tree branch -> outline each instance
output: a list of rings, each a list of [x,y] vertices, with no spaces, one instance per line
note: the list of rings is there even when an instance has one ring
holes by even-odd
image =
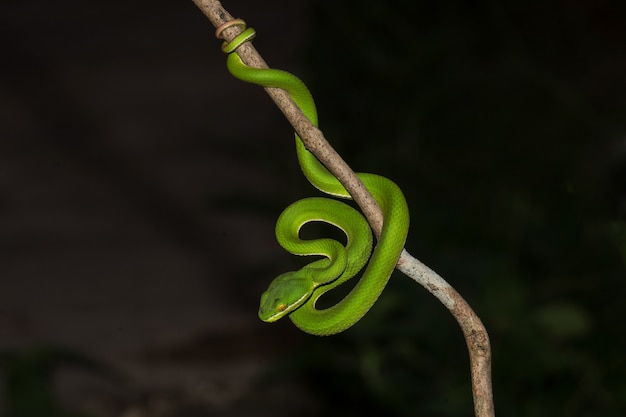
[[[495,417],[493,402],[491,376],[491,351],[487,331],[477,315],[455,289],[436,273],[404,250],[395,267],[425,288],[446,306],[455,318],[462,329],[469,351],[475,417]],[[268,94],[283,113],[303,141],[307,149],[313,153],[341,182],[361,209],[377,237],[381,234],[383,220],[382,211],[372,196],[349,166],[337,153],[328,142],[321,131],[312,125],[283,89],[272,88],[264,88]],[[216,28],[233,19],[217,0],[192,0]],[[269,68],[265,62],[249,41],[241,45],[236,52],[247,66],[259,68]],[[223,31],[222,36],[226,41],[230,41],[242,31],[239,27],[233,26]]]

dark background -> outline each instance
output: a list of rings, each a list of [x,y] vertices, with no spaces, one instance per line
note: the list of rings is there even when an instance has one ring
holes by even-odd
[[[300,264],[278,247],[273,238],[273,223],[286,204],[316,193],[297,170],[291,129],[261,89],[230,78],[212,26],[192,2],[66,2],[3,2],[0,6],[0,372],[0,409],[7,417],[64,416],[177,416],[388,415],[467,416],[472,414],[467,353],[458,327],[443,306],[410,280],[397,273],[373,310],[351,330],[329,339],[302,335],[288,320],[268,326],[257,319],[258,297],[273,277]],[[510,416],[622,416],[626,414],[625,306],[626,216],[626,7],[619,1],[443,1],[321,1],[224,2],[225,9],[258,30],[254,44],[270,65],[296,73],[313,89],[324,133],[356,171],[374,172],[394,179],[407,195],[412,217],[407,249],[456,287],[483,319],[492,340],[496,412]]]

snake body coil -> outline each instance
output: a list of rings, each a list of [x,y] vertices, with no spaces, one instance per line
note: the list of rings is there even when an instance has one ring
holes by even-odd
[[[409,224],[409,211],[402,192],[396,184],[384,177],[367,173],[357,173],[358,176],[381,207],[384,217],[382,232],[370,257],[372,242],[371,231],[362,214],[345,204],[328,198],[308,198],[295,202],[282,213],[276,225],[276,236],[279,243],[288,251],[297,255],[321,255],[324,259],[317,260],[297,271],[287,272],[274,279],[262,296],[259,315],[262,320],[272,322],[288,315],[295,325],[306,332],[317,335],[331,335],[345,330],[360,320],[378,298],[390,278],[405,243]],[[232,75],[241,80],[263,86],[284,89],[313,125],[317,127],[317,113],[314,101],[308,89],[299,78],[282,70],[253,68],[244,64],[235,51],[240,44],[254,38],[254,30],[247,29],[230,43],[225,43],[223,49],[228,53],[227,66]],[[326,194],[350,200],[350,195],[337,179],[306,148],[300,137],[296,133],[296,150],[301,169],[310,183]],[[299,236],[300,227],[311,221],[320,221],[332,224],[344,231],[347,237],[346,247],[332,239],[303,240]],[[357,284],[341,301],[331,307],[319,310],[315,304],[322,295],[353,277],[367,262],[367,267]]]

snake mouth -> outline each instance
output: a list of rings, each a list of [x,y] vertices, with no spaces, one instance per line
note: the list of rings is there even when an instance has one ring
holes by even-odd
[[[258,313],[259,317],[262,321],[270,323],[275,322],[292,312],[293,308],[288,310],[284,303],[275,308],[266,308],[260,307]]]
[[[259,308],[258,315],[261,320],[269,323],[274,322],[290,314],[301,306],[310,298],[311,294],[307,293],[303,294],[299,299],[293,302],[289,302],[281,301],[281,298],[274,298],[271,303],[268,303],[268,298],[271,295],[267,292],[261,295],[261,304]]]
[[[272,314],[268,315],[266,311],[260,308],[259,313],[259,317],[262,321],[270,323],[272,323],[282,318],[282,315],[278,314]]]

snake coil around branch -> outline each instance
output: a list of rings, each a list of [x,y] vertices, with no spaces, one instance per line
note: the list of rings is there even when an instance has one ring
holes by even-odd
[[[494,413],[491,379],[491,353],[488,335],[481,321],[464,299],[441,277],[406,251],[402,249],[395,267],[424,287],[447,307],[459,324],[465,337],[469,352],[474,408],[476,417],[494,417]],[[372,196],[365,185],[328,143],[319,129],[309,119],[287,91],[272,85],[266,85],[265,89],[292,125],[300,138],[306,151],[311,153],[340,184],[359,206],[378,239],[384,227],[383,216],[378,196]],[[236,55],[243,65],[251,68],[268,69],[267,65],[249,41],[230,43],[247,30],[243,25],[227,23],[235,19],[221,6],[218,0],[194,0],[194,2],[217,28],[221,28],[218,34],[224,39],[226,45],[234,46],[232,55]]]

